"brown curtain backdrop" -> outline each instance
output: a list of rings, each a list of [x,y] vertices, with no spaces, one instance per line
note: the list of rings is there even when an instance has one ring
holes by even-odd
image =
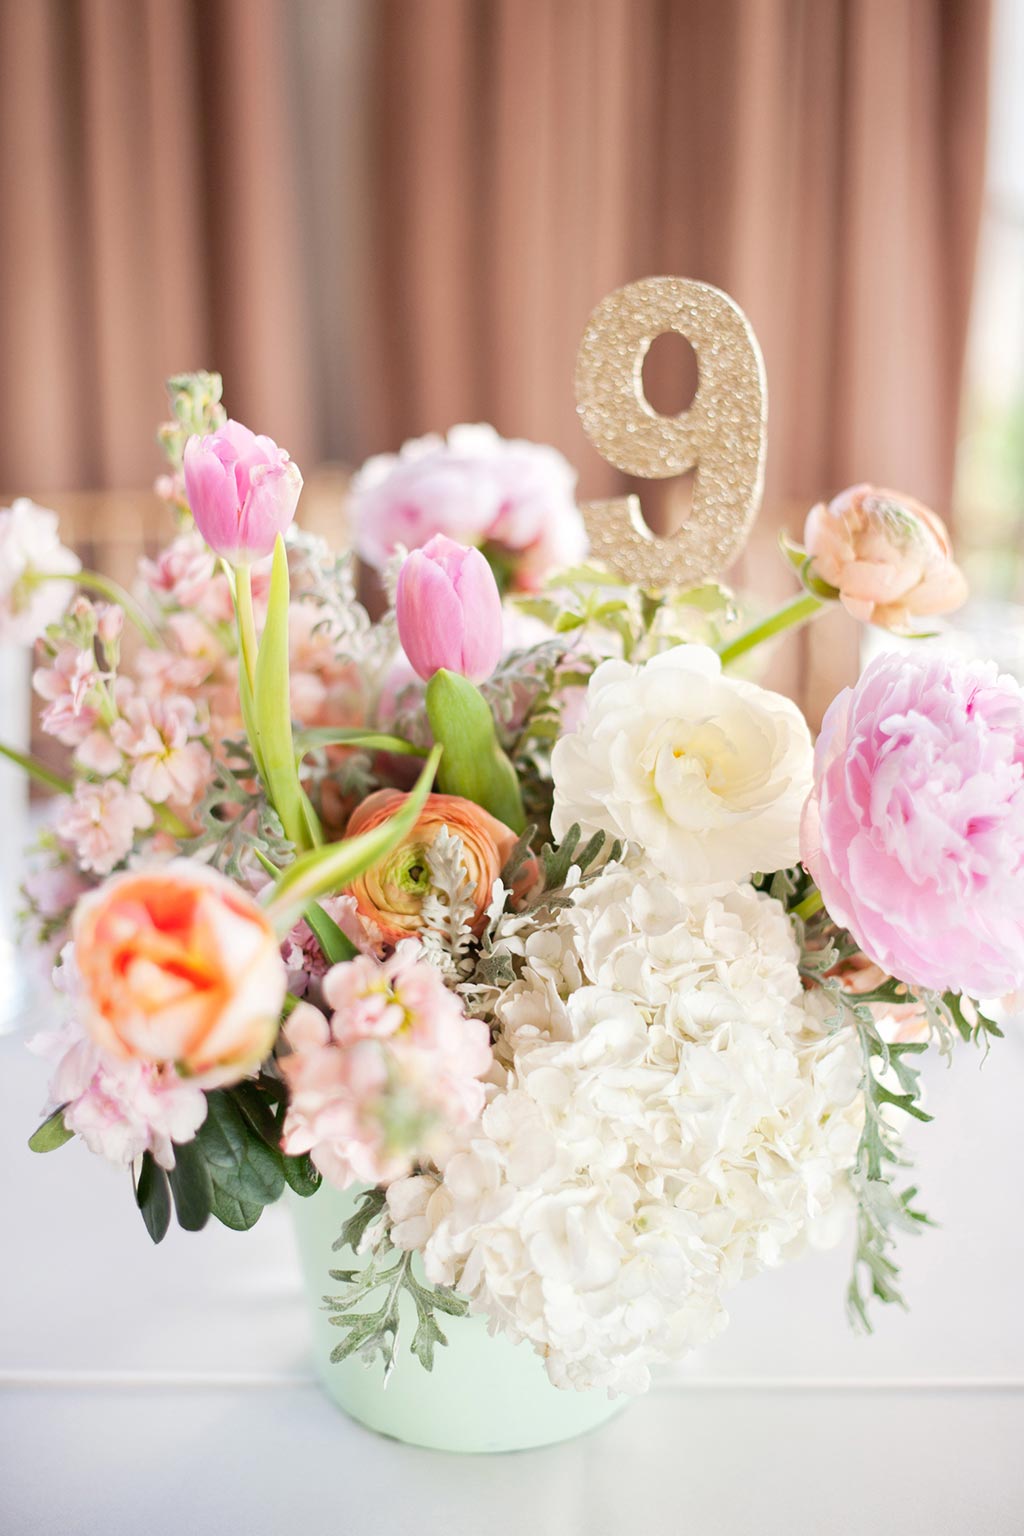
[[[0,486],[9,491],[145,485],[159,465],[152,434],[167,410],[162,381],[170,371],[219,366],[230,380],[232,408],[240,417],[268,424],[299,456],[315,453],[304,267],[294,173],[295,140],[289,96],[282,80],[287,10],[274,0],[0,0],[0,421]]]
[[[776,529],[815,497],[862,477],[908,489],[948,513],[957,406],[982,186],[989,0],[0,0],[0,411],[0,487],[32,491],[145,483],[157,464],[151,441],[166,372],[206,364],[224,371],[232,413],[275,435],[306,465],[328,455],[351,460],[460,420],[491,419],[502,432],[553,441],[581,466],[584,494],[602,495],[617,483],[578,430],[571,385],[575,349],[590,309],[608,289],[652,272],[688,275],[725,287],[748,311],[765,351],[771,403],[766,507],[740,573],[763,590],[785,591],[787,576],[772,550]],[[852,664],[854,630],[838,619],[799,679],[814,706]]]
[[[959,389],[983,180],[989,8],[985,0],[465,0],[379,0],[373,43],[375,298],[367,313],[367,444],[376,448],[465,417],[488,417],[505,433],[549,438],[582,465],[584,491],[596,495],[619,482],[581,437],[570,384],[575,350],[589,311],[605,292],[642,274],[675,273],[713,282],[733,295],[749,314],[765,352],[770,404],[766,505],[740,572],[761,590],[785,591],[788,579],[772,547],[780,523],[817,497],[859,478],[908,489],[948,513]],[[840,616],[805,655],[804,692],[814,710],[854,665],[855,629]]]

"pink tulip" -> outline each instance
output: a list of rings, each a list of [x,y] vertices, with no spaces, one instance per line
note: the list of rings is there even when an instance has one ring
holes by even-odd
[[[292,523],[303,482],[298,468],[269,437],[256,435],[243,425],[230,419],[220,430],[202,437],[193,434],[185,445],[183,465],[186,493],[195,524],[212,550],[233,565],[248,565],[271,554],[277,536]]]
[[[403,563],[397,583],[396,608],[399,638],[413,669],[427,681],[441,668],[480,683],[492,674],[502,653],[502,606],[496,583],[486,559],[478,550],[462,546],[438,533],[421,549],[413,551]]]

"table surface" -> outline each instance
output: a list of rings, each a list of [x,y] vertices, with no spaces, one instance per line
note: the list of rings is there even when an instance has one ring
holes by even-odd
[[[23,1033],[0,1037],[0,1319],[0,1530],[7,1536],[118,1536],[300,1531],[305,1536],[463,1536],[578,1536],[704,1532],[799,1536],[874,1530],[976,1536],[1024,1533],[1024,1342],[1019,1301],[1024,1245],[1020,1219],[1024,1150],[1018,1128],[1024,1084],[1024,1041],[1017,1032],[996,1044],[986,1064],[969,1048],[927,1067],[933,1125],[915,1127],[912,1142],[924,1204],[942,1225],[902,1245],[908,1313],[888,1309],[868,1339],[850,1333],[843,1313],[848,1247],[757,1278],[734,1293],[727,1333],[602,1430],[569,1445],[504,1457],[459,1458],[396,1445],[347,1422],[313,1383],[303,1300],[287,1210],[275,1207],[248,1236],[214,1226],[199,1234],[172,1233],[155,1250],[134,1210],[126,1178],[75,1143],[42,1158],[24,1146],[44,1097],[45,1068],[25,1050]]]

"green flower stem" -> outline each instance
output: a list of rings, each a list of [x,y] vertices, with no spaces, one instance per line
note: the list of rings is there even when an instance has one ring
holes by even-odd
[[[803,592],[775,612],[722,647],[719,653],[723,668],[739,657],[763,642],[787,630],[800,626],[815,617],[829,605],[809,592]]]
[[[256,655],[252,691],[252,706],[263,779],[270,800],[280,818],[286,836],[300,852],[318,846],[323,840],[318,818],[301,785],[292,727],[288,625],[290,582],[286,549],[281,535],[276,536],[265,622]],[[239,605],[240,623],[244,624],[245,597]],[[239,594],[244,593],[243,572],[239,569]]]
[[[33,756],[21,752],[0,742],[0,756],[20,768],[35,780],[58,793],[71,794],[73,785],[68,780],[54,772]]]
[[[137,601],[118,583],[112,579],[90,570],[81,570],[76,573],[56,573],[34,572],[28,578],[33,585],[46,581],[67,581],[99,595],[122,608],[126,617],[136,626],[149,648],[159,648],[161,643],[159,634],[153,624]]]
[[[254,690],[257,652],[257,641],[251,583],[251,568],[247,565],[242,565],[234,569],[234,590],[240,652],[250,690]]]
[[[805,922],[823,908],[823,899],[820,891],[814,888],[792,909],[792,915],[799,918]]]

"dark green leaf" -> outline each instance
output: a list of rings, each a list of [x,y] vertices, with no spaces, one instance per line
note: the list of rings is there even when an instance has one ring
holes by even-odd
[[[57,1149],[73,1138],[74,1132],[68,1130],[64,1122],[64,1106],[53,1112],[37,1129],[29,1139],[28,1146],[34,1153],[45,1153]]]
[[[171,1213],[171,1202],[167,1174],[155,1161],[150,1152],[143,1154],[142,1163],[135,1188],[136,1201],[152,1241],[158,1244],[165,1236],[170,1223]]]
[[[245,1230],[254,1224],[264,1207],[279,1198],[285,1186],[281,1154],[265,1142],[227,1090],[218,1090],[208,1094],[208,1114],[196,1137],[213,1185],[212,1212],[224,1224],[236,1230]]]
[[[283,1155],[282,1166],[286,1181],[293,1192],[303,1198],[307,1198],[317,1192],[322,1182],[322,1175],[314,1166],[308,1154],[294,1157]]]
[[[280,1151],[280,1126],[272,1107],[278,1101],[267,1098],[258,1081],[247,1080],[235,1085],[227,1091],[232,1101],[249,1125],[266,1145],[276,1152]]]
[[[198,1231],[205,1226],[210,1216],[213,1193],[212,1183],[202,1152],[195,1142],[175,1146],[175,1167],[167,1175],[173,1197],[178,1224],[185,1230]]]

